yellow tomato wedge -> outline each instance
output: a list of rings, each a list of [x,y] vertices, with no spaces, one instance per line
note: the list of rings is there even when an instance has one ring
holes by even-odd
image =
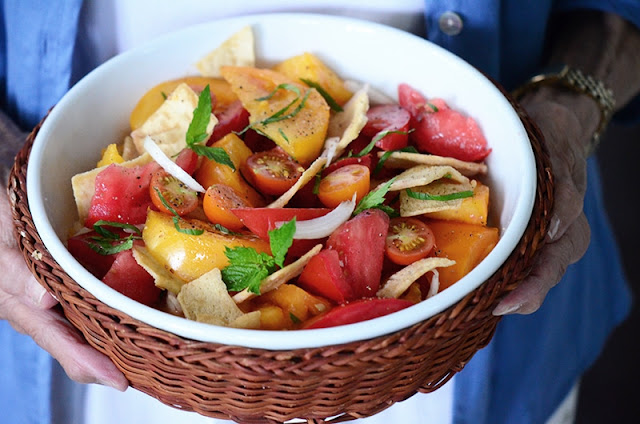
[[[330,109],[325,100],[317,91],[295,81],[273,70],[244,67],[232,67],[228,66],[221,69],[222,76],[230,83],[232,89],[250,114],[250,121],[258,131],[266,135],[302,165],[307,165],[318,157],[323,147],[329,123]],[[296,87],[298,92],[291,88]],[[283,88],[285,84],[288,88]]]
[[[191,235],[180,232],[176,229],[171,215],[153,211],[149,211],[142,236],[145,245],[150,255],[170,272],[186,282],[192,281],[214,268],[222,269],[228,265],[228,260],[224,253],[226,247],[232,248],[241,246],[252,247],[259,252],[270,253],[269,243],[251,234],[243,235],[229,235],[221,233],[205,222],[194,220],[189,221],[179,220],[180,227],[186,229],[200,229],[205,231],[199,235]]]

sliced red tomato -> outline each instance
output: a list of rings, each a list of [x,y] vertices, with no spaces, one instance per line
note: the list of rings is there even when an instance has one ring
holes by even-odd
[[[433,249],[435,242],[434,234],[428,226],[423,222],[416,218],[399,217],[401,218],[395,218],[390,221],[386,241],[386,253],[388,258],[393,262],[400,265],[408,265],[429,255]]]
[[[181,181],[164,170],[159,170],[153,174],[149,188],[150,197],[154,206],[160,211],[169,214],[175,213],[181,216],[187,215],[198,207],[198,193],[188,187]]]
[[[101,255],[89,246],[96,243],[91,238],[99,236],[95,231],[91,231],[71,237],[67,241],[67,248],[73,257],[85,268],[98,279],[102,279],[111,267],[115,259],[115,255]]]
[[[312,319],[306,322],[304,328],[309,329],[325,328],[356,323],[384,316],[401,310],[413,305],[414,303],[410,301],[402,299],[386,298],[372,298],[352,302],[335,307],[325,314]]]
[[[357,164],[365,166],[369,168],[370,172],[373,170],[373,163],[372,154],[370,153],[359,157],[352,156],[338,159],[322,171],[322,177],[326,177],[327,175],[340,168],[344,166],[350,165]]]
[[[245,144],[251,151],[255,153],[270,150],[278,146],[272,140],[265,136],[252,129],[248,129],[244,134],[242,138]]]
[[[280,148],[278,147],[271,150],[255,153],[248,158],[241,168],[243,176],[256,188],[264,194],[278,196],[282,194],[292,187],[302,174],[304,168],[294,160]]]
[[[374,297],[379,288],[385,251],[386,238],[389,222],[388,215],[380,210],[376,209],[368,209],[343,224],[329,237],[326,247],[338,251],[344,274],[352,288],[354,298]]]
[[[221,225],[230,230],[235,231],[242,229],[244,226],[243,222],[231,211],[236,208],[250,208],[251,205],[232,188],[224,184],[213,184],[206,191],[203,201],[203,206],[205,214],[210,222]]]
[[[157,301],[161,291],[154,283],[154,278],[143,268],[137,263],[131,250],[126,250],[113,255],[115,258],[110,268],[102,280],[106,284],[114,289],[130,298],[146,305],[151,305]]]
[[[176,159],[176,164],[182,168],[186,172],[190,175],[194,173],[198,165],[199,159],[197,154],[191,149],[185,148],[180,153]]]
[[[480,128],[474,119],[450,108],[443,99],[431,99],[427,101],[423,95],[407,84],[400,84],[398,88],[399,104],[409,111],[412,117],[411,122],[411,127],[414,131],[410,134],[410,139],[419,151],[432,154],[451,157],[467,161],[478,161],[484,159],[491,151],[485,138]]]
[[[239,132],[249,125],[249,113],[238,99],[227,106],[224,110],[214,113],[219,122],[215,126],[213,132],[206,144],[210,145],[231,132]]]
[[[398,150],[407,147],[409,138],[408,132],[410,128],[410,124],[411,116],[409,112],[399,105],[395,104],[385,104],[371,107],[367,113],[367,122],[361,131],[365,136],[374,137],[384,131],[389,133],[377,141],[375,146],[383,150]]]
[[[332,209],[322,208],[237,208],[231,210],[249,230],[262,239],[267,241],[269,240],[268,231],[275,229],[278,222],[286,222],[291,220],[295,217],[297,221],[302,221],[317,218],[327,214]],[[293,240],[292,246],[289,249],[288,256],[293,257],[299,257],[305,254],[318,243],[318,240]]]
[[[332,208],[337,207],[341,202],[351,200],[356,194],[356,202],[360,201],[369,191],[370,187],[370,172],[368,167],[360,164],[353,164],[340,167],[323,178],[318,186],[318,197],[325,206]]]
[[[325,249],[321,251],[311,259],[305,267],[298,279],[298,285],[310,292],[327,298],[338,303],[343,303],[347,300],[353,298],[352,290],[343,273],[340,262],[338,251]]]
[[[144,223],[147,215],[147,210],[152,204],[149,192],[149,186],[152,175],[160,166],[153,162],[146,165],[130,168],[115,164],[109,165],[96,176],[94,195],[91,202],[85,226],[91,228],[96,221],[103,220],[131,224],[135,225]]]
[[[325,208],[250,208],[244,207],[242,208],[236,208],[232,209],[233,214],[238,217],[247,228],[256,235],[264,240],[268,240],[268,231],[272,230],[276,228],[276,223],[290,221],[295,217],[297,221],[302,221],[317,218],[325,215],[331,211],[331,209]]]

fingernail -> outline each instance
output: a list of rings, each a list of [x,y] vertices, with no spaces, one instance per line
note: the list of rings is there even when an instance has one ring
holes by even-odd
[[[129,387],[127,386],[123,387],[123,385],[119,382],[114,381],[109,379],[105,379],[97,378],[97,383],[102,385],[105,386],[110,387],[117,390],[121,392],[123,392]]]
[[[37,282],[33,282],[30,286],[29,290],[29,294],[32,301],[36,306],[41,306],[43,298],[48,294],[47,290]]]
[[[553,215],[550,221],[549,228],[547,232],[547,236],[548,236],[550,240],[554,240],[558,232],[560,224],[560,220],[557,216]]]
[[[522,307],[522,303],[508,304],[505,305],[504,302],[500,302],[494,309],[492,313],[495,316],[500,316],[512,314],[516,312]]]

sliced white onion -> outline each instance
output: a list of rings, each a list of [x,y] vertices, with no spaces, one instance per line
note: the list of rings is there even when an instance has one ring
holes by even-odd
[[[328,236],[336,230],[340,225],[348,220],[353,212],[356,204],[354,195],[354,199],[341,202],[335,209],[323,216],[312,219],[300,221],[296,221],[296,230],[293,239],[320,239]],[[279,227],[286,222],[277,222],[275,226]]]
[[[340,141],[340,137],[331,137],[326,139],[324,145],[324,152],[321,154],[327,158],[327,162],[324,167],[328,167],[331,164],[336,154],[338,146]]]
[[[438,293],[439,287],[439,273],[435,268],[433,271],[432,269],[433,275],[430,284],[429,290],[426,296],[426,298],[428,298],[432,297]]]
[[[144,148],[149,154],[163,169],[186,185],[189,188],[198,192],[205,192],[206,190],[192,177],[165,154],[153,140],[150,136],[147,135],[144,141]]]

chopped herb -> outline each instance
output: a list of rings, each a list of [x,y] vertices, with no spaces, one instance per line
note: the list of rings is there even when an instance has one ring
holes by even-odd
[[[321,182],[322,178],[322,172],[321,174],[320,172],[315,175],[315,179],[313,188],[312,193],[316,195],[319,193],[319,186]]]
[[[356,215],[361,212],[367,209],[377,208],[382,210],[389,214],[393,209],[383,204],[386,195],[396,178],[396,176],[382,185],[378,188],[370,192],[362,198],[354,210],[353,215]]]
[[[392,153],[397,152],[401,152],[418,153],[417,149],[413,146],[409,146],[401,149],[386,151],[380,158],[376,166],[373,171],[373,175],[381,171],[383,167],[384,164],[391,155]]]
[[[331,110],[342,113],[343,109],[331,96],[320,84],[314,81],[308,79],[302,78],[300,79],[307,85],[317,90],[319,94],[323,97],[331,109]]]
[[[445,195],[432,195],[427,193],[417,192],[410,189],[406,189],[406,192],[409,197],[422,200],[447,201],[466,198],[473,196],[473,191],[470,190],[447,194]]]
[[[164,207],[172,213],[173,215],[172,219],[174,224],[175,229],[179,232],[184,234],[198,236],[204,233],[204,230],[200,229],[187,229],[180,227],[179,222],[181,218],[177,213],[166,200],[159,189],[155,186],[154,189],[158,195]]]
[[[102,255],[110,255],[133,248],[133,240],[140,239],[141,231],[134,225],[124,223],[99,220],[92,226],[98,235],[90,238],[91,241],[88,245],[92,250]],[[124,239],[117,234],[105,228],[107,226],[119,228],[135,232]]]
[[[409,131],[401,131],[397,130],[391,131],[384,130],[377,133],[373,138],[370,143],[357,154],[353,155],[356,157],[361,157],[371,152],[376,143],[380,140],[386,136],[390,134],[409,134],[413,129]]]
[[[432,109],[433,112],[437,112],[439,111],[438,107],[431,103],[427,102],[426,105],[427,106]]]
[[[286,135],[282,129],[283,128],[279,128],[278,130],[280,134],[287,143],[291,143],[290,142]]]
[[[223,234],[228,235],[238,235],[241,233],[234,232],[228,229],[222,225],[218,223],[217,223],[213,225],[213,228]]]
[[[292,243],[296,228],[295,218],[279,228],[269,231],[270,245],[273,256],[263,252],[259,253],[252,247],[237,247],[233,248],[225,247],[225,254],[229,261],[229,265],[222,270],[222,277],[229,291],[241,291],[245,289],[254,294],[260,294],[260,283],[270,274],[283,267],[286,254]]]
[[[212,107],[211,102],[211,97],[209,85],[207,85],[204,90],[200,93],[197,106],[193,112],[193,117],[186,134],[186,146],[200,156],[204,156],[221,164],[228,166],[234,171],[236,170],[235,166],[225,150],[219,147],[210,147],[200,143],[208,138],[207,130],[210,120]]]
[[[166,99],[167,101],[167,97],[168,97],[166,93],[163,91],[161,91],[161,95],[165,101]]]
[[[300,318],[299,318],[291,312],[289,314],[291,320],[294,324],[298,324],[301,323],[301,322]]]

